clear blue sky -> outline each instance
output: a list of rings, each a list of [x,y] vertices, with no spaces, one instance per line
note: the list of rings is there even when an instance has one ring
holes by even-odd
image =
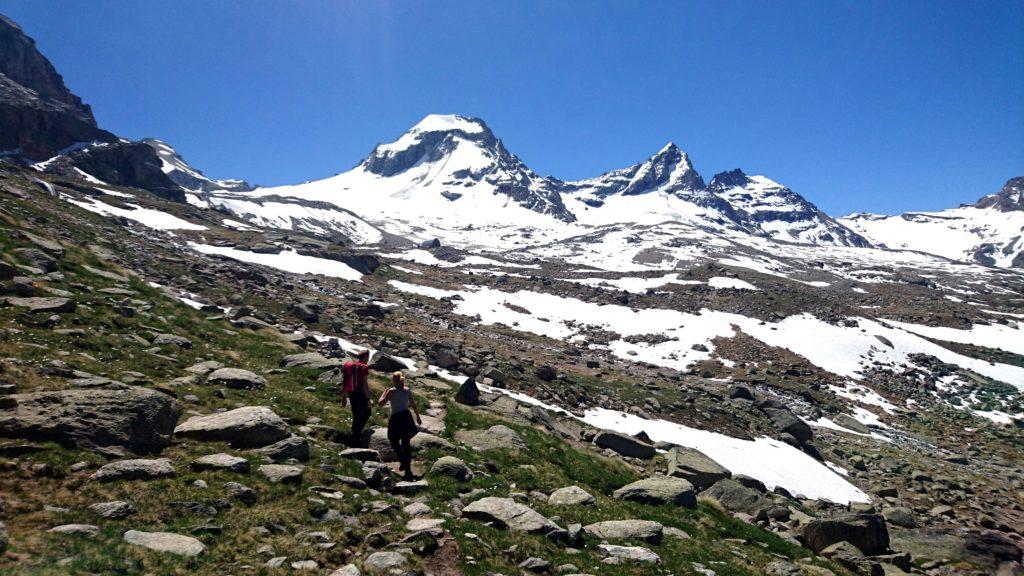
[[[1024,175],[1024,2],[843,2],[835,1],[783,2],[491,2],[147,1],[45,2],[39,0],[0,0],[0,10],[20,23],[63,74],[70,88],[91,104],[102,126],[128,138],[159,137],[174,145],[190,163],[216,178],[239,177],[268,186],[325,177],[353,166],[378,142],[391,141],[428,112],[481,116],[514,153],[538,172],[572,180],[641,161],[671,139],[687,151],[705,178],[735,166],[779,180],[835,215],[857,210],[881,212],[944,208],[996,191],[1011,176]]]

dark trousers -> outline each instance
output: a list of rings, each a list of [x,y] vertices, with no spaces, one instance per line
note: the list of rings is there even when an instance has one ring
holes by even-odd
[[[351,442],[353,446],[358,445],[361,441],[363,430],[371,415],[371,410],[369,400],[365,394],[361,391],[354,391],[349,394],[349,399],[351,403],[352,415],[352,429]]]
[[[388,438],[400,464],[400,470],[411,472],[411,461],[412,457],[411,440],[418,430],[415,424],[411,413],[407,410],[390,415],[388,427]]]

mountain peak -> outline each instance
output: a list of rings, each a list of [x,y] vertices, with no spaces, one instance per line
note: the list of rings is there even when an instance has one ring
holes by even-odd
[[[450,114],[429,114],[409,130],[411,132],[444,132],[457,131],[464,132],[468,134],[479,134],[489,130],[485,123],[479,118]]]
[[[746,186],[751,180],[743,170],[738,168],[728,171],[724,171],[714,175],[708,187],[715,190],[727,190],[733,188]]]
[[[1015,177],[1008,180],[999,193],[986,196],[980,199],[973,205],[978,208],[994,208],[1000,212],[1024,211],[1024,177]]]

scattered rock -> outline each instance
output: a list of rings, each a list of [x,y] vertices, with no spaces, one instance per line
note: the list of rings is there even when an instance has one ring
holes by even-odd
[[[688,508],[695,509],[697,504],[693,485],[687,481],[680,478],[668,477],[655,477],[637,481],[622,487],[615,491],[613,495],[616,499],[636,501],[647,504],[658,505],[670,503]]]
[[[605,561],[614,560],[618,563],[623,562],[633,562],[652,563],[657,564],[661,562],[660,556],[646,548],[635,546],[620,546],[605,544],[600,544],[598,548],[599,553],[608,557]]]
[[[478,451],[503,449],[518,450],[523,450],[527,448],[525,443],[515,431],[505,425],[497,424],[485,430],[456,431],[455,437],[457,441]]]
[[[718,481],[731,476],[731,472],[701,452],[691,448],[675,447],[666,453],[668,475],[685,479],[690,482],[696,491],[703,491]]]
[[[602,431],[595,436],[594,443],[598,446],[604,448],[608,448],[622,455],[635,458],[648,459],[653,458],[656,452],[654,447],[650,444],[641,441],[637,439],[617,432],[609,431]]]
[[[161,478],[173,477],[175,472],[170,460],[165,458],[159,459],[142,459],[122,460],[109,463],[103,466],[91,475],[91,479],[101,482],[108,482],[116,480],[151,480]]]
[[[267,383],[266,379],[250,371],[237,368],[219,368],[210,373],[207,378],[207,383],[217,386],[223,386],[234,389],[264,389]]]
[[[365,570],[371,574],[386,574],[407,564],[407,559],[403,554],[393,551],[379,551],[371,554],[364,560],[363,565]]]
[[[547,534],[564,531],[553,522],[526,505],[517,502],[510,498],[486,497],[468,504],[462,511],[464,517],[485,522],[491,522],[501,528],[530,533]]]
[[[291,436],[258,450],[259,452],[269,457],[275,461],[282,461],[292,459],[300,461],[308,461],[310,456],[309,449],[309,444],[306,439],[298,436]]]
[[[847,541],[854,545],[864,554],[869,556],[888,553],[889,545],[889,536],[883,516],[875,514],[863,513],[865,514],[848,514],[835,517],[811,520],[804,528],[802,536],[806,546],[818,554],[827,547],[838,542]]]
[[[451,477],[461,482],[469,482],[473,477],[473,473],[465,463],[460,459],[453,456],[441,456],[431,467],[429,472],[433,475],[439,475]]]
[[[98,526],[87,524],[67,524],[54,527],[47,531],[51,533],[69,534],[89,536],[94,536],[98,534],[99,530]]]
[[[134,514],[136,510],[132,504],[128,502],[118,500],[93,504],[88,508],[101,517],[107,519],[121,519]]]
[[[156,452],[170,444],[172,432],[181,412],[179,403],[168,395],[148,389],[124,386],[112,388],[76,389],[15,394],[4,397],[8,407],[0,411],[0,436],[43,441],[53,441],[73,447],[87,448],[121,446],[140,454]]]
[[[553,491],[548,498],[548,504],[552,505],[567,506],[587,506],[596,504],[596,499],[590,494],[578,486],[568,486]]]
[[[304,466],[299,466],[275,464],[266,464],[260,466],[257,471],[269,481],[273,483],[300,484],[304,470]]]
[[[224,412],[203,416],[192,417],[173,429],[176,435],[203,441],[224,441],[237,448],[248,448],[265,446],[281,440],[290,436],[289,426],[267,406],[248,406]]]
[[[603,540],[641,540],[655,544],[660,543],[663,538],[663,525],[655,521],[643,520],[609,520],[595,523],[582,527],[586,533]]]
[[[147,548],[154,551],[174,554],[189,557],[197,556],[203,552],[205,547],[200,541],[192,537],[166,532],[143,532],[129,529],[123,536],[125,542]]]
[[[251,470],[249,461],[243,458],[223,453],[217,453],[203,456],[191,462],[190,467],[195,470],[199,471],[208,470],[224,470],[241,473],[247,473]]]

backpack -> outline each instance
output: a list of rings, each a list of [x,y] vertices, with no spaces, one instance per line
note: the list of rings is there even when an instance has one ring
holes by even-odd
[[[358,374],[368,372],[368,366],[360,362],[348,361],[342,367],[343,382],[342,389],[344,393],[348,394],[354,391],[356,384],[356,378]]]

